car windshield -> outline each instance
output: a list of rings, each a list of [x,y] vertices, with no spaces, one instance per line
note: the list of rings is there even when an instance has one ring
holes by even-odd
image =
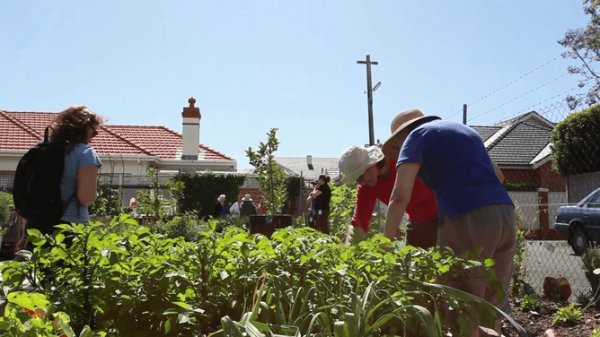
[[[581,207],[587,207],[600,208],[600,189],[597,189],[582,200],[579,205]]]

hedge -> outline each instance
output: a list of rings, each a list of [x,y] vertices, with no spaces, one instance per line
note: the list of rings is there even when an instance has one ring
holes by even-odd
[[[552,134],[552,152],[553,168],[563,176],[591,172],[600,171],[600,105],[595,105],[588,108],[570,115],[563,121],[557,124],[554,128]]]

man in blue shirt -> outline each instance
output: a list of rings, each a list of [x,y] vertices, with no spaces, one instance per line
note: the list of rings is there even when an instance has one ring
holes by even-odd
[[[414,109],[401,112],[392,123],[392,136],[383,144],[383,151],[386,156],[398,158],[396,179],[390,200],[384,232],[386,236],[393,238],[400,223],[410,198],[415,179],[418,175],[424,183],[434,191],[438,205],[440,223],[438,231],[438,245],[451,248],[457,255],[480,259],[494,258],[496,276],[506,294],[509,285],[516,243],[516,233],[514,209],[511,199],[501,184],[500,179],[480,137],[473,129],[458,123],[440,120],[437,116],[424,116],[419,110]],[[450,285],[481,297],[498,306],[503,305],[505,310],[509,310],[507,301],[498,301],[494,290],[489,288],[483,270],[479,269],[461,280],[452,281]],[[499,319],[495,328],[499,332]],[[473,335],[478,336],[478,330],[474,330]]]

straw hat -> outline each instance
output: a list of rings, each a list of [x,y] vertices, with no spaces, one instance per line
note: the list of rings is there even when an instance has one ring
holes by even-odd
[[[382,150],[386,157],[397,158],[403,143],[410,131],[409,126],[418,121],[431,121],[441,118],[437,116],[425,116],[419,109],[410,109],[402,112],[393,119],[391,123],[391,135],[383,144]]]
[[[351,146],[343,152],[338,162],[339,170],[342,176],[342,183],[351,183],[356,181],[367,169],[371,165],[376,163],[384,158],[382,151],[376,146],[371,146],[367,147],[363,146]]]

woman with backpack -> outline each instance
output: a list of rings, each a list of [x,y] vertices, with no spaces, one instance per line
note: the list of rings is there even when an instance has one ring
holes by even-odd
[[[88,208],[95,200],[97,196],[97,178],[98,170],[102,164],[96,152],[89,143],[98,134],[98,130],[102,121],[101,117],[97,115],[85,106],[73,106],[60,113],[52,124],[53,133],[51,139],[52,141],[65,143],[64,171],[60,185],[61,195],[64,208],[64,212],[61,218],[61,222],[88,224],[89,213]]]

